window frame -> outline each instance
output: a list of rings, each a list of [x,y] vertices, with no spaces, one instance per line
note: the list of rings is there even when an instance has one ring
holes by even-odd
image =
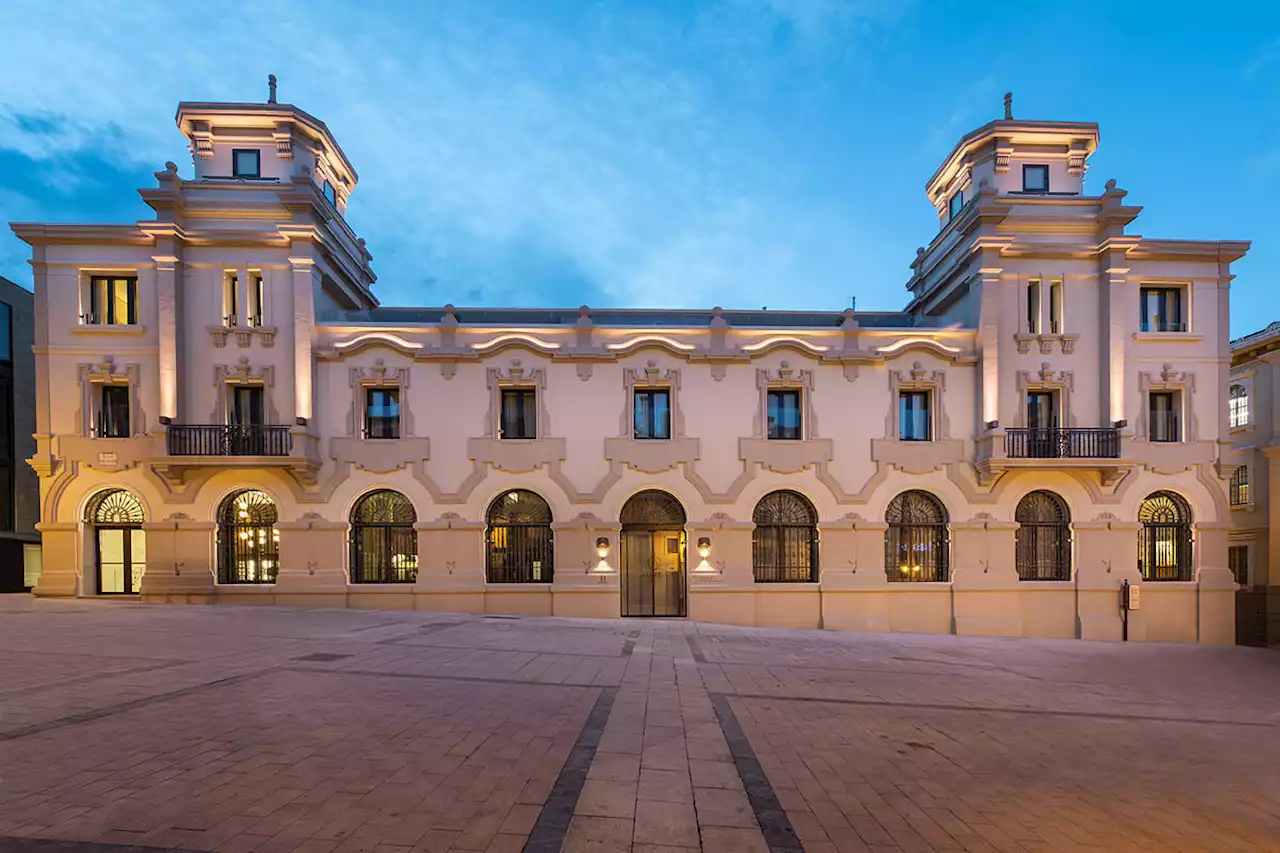
[[[934,440],[935,428],[933,421],[933,391],[925,389],[899,389],[897,403],[897,429],[899,441],[914,442],[929,442]],[[924,421],[925,437],[907,436],[907,429],[908,419],[904,418],[903,402],[907,397],[924,399]]]
[[[1147,413],[1148,422],[1147,426],[1148,440],[1157,443],[1178,443],[1182,441],[1183,428],[1181,407],[1182,396],[1179,391],[1166,389],[1148,390]],[[1157,409],[1155,405],[1157,398],[1169,399],[1168,415],[1171,421],[1171,426],[1167,429],[1159,431],[1163,437],[1157,437]]]
[[[94,438],[120,439],[131,437],[131,406],[132,390],[129,385],[121,383],[100,383],[98,391],[98,404],[94,422]],[[108,400],[123,396],[123,402]]]
[[[1050,168],[1048,164],[1023,164],[1022,169],[1022,192],[1032,194],[1046,194],[1050,192]],[[1043,183],[1043,188],[1031,188],[1028,184],[1028,176],[1037,171],[1042,172],[1044,178]]]
[[[1252,502],[1249,464],[1239,465],[1233,473],[1229,481],[1229,506],[1233,508],[1250,507]]]
[[[233,178],[240,179],[256,179],[261,178],[262,152],[259,148],[234,148],[231,153],[232,165],[231,173]],[[255,162],[255,167],[252,173],[241,171],[239,161],[240,155],[253,154]]]
[[[1251,547],[1247,544],[1228,545],[1228,569],[1232,574],[1234,580],[1239,586],[1249,587],[1251,563]],[[1238,567],[1235,563],[1235,556],[1243,554],[1243,565]],[[1242,580],[1240,569],[1244,570]]]
[[[89,282],[89,312],[83,316],[88,317],[88,325],[137,325],[137,276],[91,275]],[[116,315],[118,296],[116,292],[122,282],[125,289],[124,295],[126,311],[126,319],[122,323]],[[98,282],[103,282],[105,305],[101,305],[98,290]]]
[[[765,401],[765,436],[767,440],[776,441],[782,440],[799,441],[803,440],[805,426],[803,389],[792,387],[780,387],[776,388],[766,388]],[[780,421],[785,408],[780,405],[778,410],[779,418],[775,420],[770,415],[775,397],[780,399],[783,397],[794,398],[794,409],[796,422],[795,426],[783,426]]]
[[[642,387],[633,389],[632,404],[632,436],[633,440],[652,441],[670,440],[672,436],[672,402],[673,396],[669,387]],[[653,399],[660,395],[665,398],[665,419],[664,434],[659,434],[657,411]],[[641,434],[640,411],[639,403],[642,397],[649,398],[646,408],[648,414],[647,435]]]
[[[1139,330],[1144,333],[1185,333],[1190,331],[1190,291],[1184,286],[1173,284],[1144,284],[1139,287]],[[1176,303],[1176,318],[1171,321],[1166,317],[1170,312],[1168,307],[1170,294],[1174,296]],[[1155,321],[1152,320],[1149,310],[1150,296],[1155,296],[1158,304]],[[1161,310],[1166,316],[1161,320]]]
[[[1238,382],[1229,384],[1228,405],[1229,429],[1239,429],[1249,426],[1251,422],[1250,399],[1250,392],[1248,386]]]
[[[365,386],[363,437],[367,440],[399,440],[402,436],[402,421],[400,395],[400,388],[396,386]],[[373,399],[375,395],[389,395],[394,408],[394,415],[373,415]],[[380,429],[372,428],[375,423],[380,425]]]
[[[538,395],[541,389],[531,386],[499,387],[498,436],[500,440],[536,440],[538,436]],[[507,424],[508,398],[520,398],[518,422],[521,427],[520,434],[508,434]]]
[[[948,223],[957,218],[964,208],[964,194],[962,188],[951,195],[948,201]]]
[[[322,188],[322,195],[336,210],[337,202],[336,186],[330,180],[326,178],[323,183]]]

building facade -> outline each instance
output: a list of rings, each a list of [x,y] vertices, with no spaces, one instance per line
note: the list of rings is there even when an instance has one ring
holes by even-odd
[[[34,298],[33,293],[0,276],[0,593],[25,591],[31,587],[39,571],[41,553],[36,525],[39,520],[40,498],[39,479],[26,462],[35,451],[35,376],[32,340],[34,325]]]
[[[1280,397],[1280,323],[1272,323],[1265,328],[1232,342],[1232,367],[1227,399],[1228,425],[1237,454],[1235,461],[1238,465],[1228,484],[1231,526],[1228,562],[1241,589],[1238,599],[1238,635],[1240,642],[1252,645],[1280,645],[1280,568],[1273,563],[1280,555],[1280,519],[1272,515],[1280,506],[1272,507],[1269,496],[1280,488],[1280,419],[1275,416]],[[1278,488],[1270,487],[1274,477]]]
[[[997,120],[963,137],[926,185],[941,228],[912,262],[909,303],[901,313],[690,310],[383,308],[374,297],[370,253],[342,217],[358,177],[327,127],[295,106],[183,102],[176,118],[193,151],[194,179],[169,164],[141,194],[156,218],[129,225],[13,224],[32,249],[37,302],[37,449],[29,461],[41,478],[44,565],[38,595],[134,595],[153,601],[280,603],[582,616],[657,615],[756,625],[1120,639],[1122,582],[1143,590],[1126,628],[1130,639],[1233,642],[1235,582],[1228,567],[1228,481],[1232,474],[1226,419],[1230,263],[1245,254],[1247,243],[1156,240],[1127,233],[1140,211],[1112,181],[1096,196],[1084,193],[1084,171],[1099,138],[1095,124]]]

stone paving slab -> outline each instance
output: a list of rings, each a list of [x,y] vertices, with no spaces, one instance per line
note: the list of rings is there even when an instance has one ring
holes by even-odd
[[[0,853],[109,850],[276,851],[769,851],[1280,851],[1280,655],[1263,650],[734,628],[668,620],[501,619],[451,614],[240,607],[181,607],[0,596]]]

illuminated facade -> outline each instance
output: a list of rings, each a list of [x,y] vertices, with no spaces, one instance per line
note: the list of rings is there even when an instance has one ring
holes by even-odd
[[[169,163],[143,195],[156,218],[131,225],[14,224],[32,248],[37,305],[38,449],[29,462],[41,476],[44,560],[38,595],[139,594],[144,600],[290,603],[580,616],[661,615],[756,625],[1119,639],[1118,589],[1125,579],[1144,588],[1130,638],[1232,642],[1235,586],[1227,564],[1227,412],[1229,267],[1247,243],[1155,240],[1125,233],[1139,211],[1111,181],[1100,195],[1084,193],[1084,170],[1098,140],[1095,124],[997,120],[964,137],[926,184],[941,230],[912,262],[909,303],[901,313],[692,310],[379,308],[369,252],[342,217],[357,177],[326,125],[290,105],[182,103],[176,117],[193,150],[193,180]]]

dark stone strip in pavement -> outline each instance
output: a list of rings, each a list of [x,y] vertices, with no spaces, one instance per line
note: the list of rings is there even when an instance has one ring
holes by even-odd
[[[725,695],[712,695],[712,704],[760,828],[771,853],[803,853],[804,849],[774,791]]]
[[[513,686],[563,688],[600,688],[596,682],[560,682],[507,678],[400,672],[385,672],[381,671],[302,666],[288,666],[279,668],[283,671],[300,673],[334,675],[344,675],[442,681],[464,683],[495,684]]]
[[[523,848],[523,853],[559,853],[564,843],[573,814],[617,694],[617,687],[603,687],[565,763],[562,767],[550,795],[544,804],[533,829]]]
[[[997,707],[866,699],[848,699],[807,696],[785,696],[765,694],[722,692],[712,695],[730,697],[742,699],[878,707],[918,710],[947,711],[1048,716],[1116,721],[1146,722],[1241,727],[1280,728],[1280,722],[1230,720],[1206,718],[1185,718],[1162,716],[1047,709]]]
[[[399,644],[406,640],[424,636],[468,624],[468,622],[460,620],[456,621],[433,623],[420,626],[397,636],[377,641],[377,645]]]
[[[626,658],[630,658],[633,654],[636,643],[640,635],[640,628],[633,628],[628,633],[622,649],[621,657]]]
[[[35,724],[6,732],[0,732],[0,742],[9,741],[61,728],[95,720],[154,704],[179,698],[212,688],[227,686],[258,677],[279,670],[276,666],[259,671],[215,680],[168,692],[140,698],[105,708],[88,711]]]
[[[707,663],[707,661],[696,636],[692,635],[686,635],[686,639],[690,649],[692,656],[697,663]]]
[[[170,848],[90,842],[67,841],[41,838],[24,838],[0,836],[0,853],[146,853],[150,851],[166,851],[166,853],[195,853],[181,848]]]

